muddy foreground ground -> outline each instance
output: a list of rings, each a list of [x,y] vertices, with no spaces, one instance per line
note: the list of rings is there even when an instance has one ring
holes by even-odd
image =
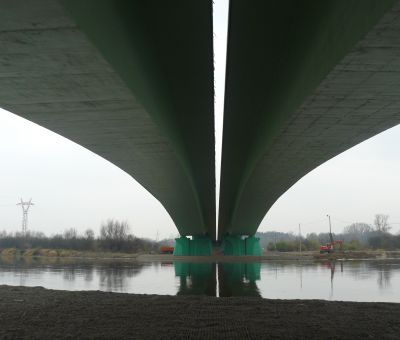
[[[246,297],[224,298],[189,296],[172,296],[138,295],[97,292],[74,292],[50,290],[39,288],[0,286],[0,338],[14,339],[29,338],[45,339],[68,338],[89,338],[174,339],[268,339],[274,338],[287,339],[354,339],[377,338],[400,339],[400,304],[374,303],[331,302],[316,300],[273,300]]]

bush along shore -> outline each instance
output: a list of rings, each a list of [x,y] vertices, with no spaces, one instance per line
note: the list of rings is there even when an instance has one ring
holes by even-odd
[[[153,240],[136,237],[131,233],[127,223],[114,220],[109,220],[101,225],[98,235],[90,228],[79,234],[76,229],[70,228],[59,234],[48,236],[40,232],[14,233],[0,232],[0,255],[15,256],[80,257],[134,257],[138,254],[159,254],[161,246],[174,246],[174,239],[165,239],[158,242]],[[279,257],[284,258],[287,253],[293,257],[312,258],[341,257],[346,254],[345,258],[367,258],[385,256],[399,256],[395,253],[400,251],[400,234],[392,234],[387,215],[377,214],[373,225],[365,223],[353,223],[344,228],[342,233],[333,234],[333,239],[343,241],[343,252],[335,255],[319,254],[320,246],[330,242],[330,233],[310,233],[305,236],[288,233],[272,231],[256,233],[256,237],[260,238],[260,243],[265,257]],[[218,253],[218,243],[215,249]]]
[[[391,232],[393,229],[389,221],[389,216],[382,214],[376,214],[373,224],[361,222],[350,223],[348,226],[344,227],[342,233],[333,233],[334,240],[339,240],[343,241],[343,249],[347,251],[358,251],[381,250],[391,251],[396,250],[400,250],[400,234]],[[256,237],[260,238],[260,243],[263,249],[270,251],[288,252],[299,251],[301,246],[301,251],[318,251],[321,245],[324,245],[330,242],[330,236],[328,232],[323,232],[318,234],[314,233],[310,233],[304,236],[296,234],[292,232],[284,232],[268,231],[266,232],[257,232]],[[316,225],[315,229],[320,230],[327,230],[323,225],[319,226]],[[321,224],[326,222],[322,220]],[[331,219],[335,222],[334,218]]]
[[[136,258],[140,254],[136,253],[131,253],[104,251],[87,251],[83,250],[63,249],[57,249],[35,248],[20,249],[14,248],[6,248],[4,249],[0,249],[0,256],[5,257],[45,257],[54,258],[59,257],[66,258],[70,257],[77,258],[123,258],[132,259]]]
[[[95,236],[94,230],[88,229],[81,235],[73,228],[65,230],[64,233],[51,236],[47,236],[43,233],[30,231],[25,234],[19,233],[14,233],[0,232],[0,254],[4,256],[36,256],[59,257],[134,257],[138,254],[143,253],[156,253],[160,250],[160,245],[169,245],[173,244],[173,240],[164,240],[157,242],[147,239],[137,237],[130,233],[129,227],[127,223],[113,220],[109,220],[102,225],[98,236]]]

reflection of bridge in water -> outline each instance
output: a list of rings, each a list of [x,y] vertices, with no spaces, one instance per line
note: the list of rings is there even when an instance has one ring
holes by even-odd
[[[256,283],[261,277],[260,273],[261,263],[196,263],[174,262],[175,271],[175,275],[180,277],[180,286],[177,295],[182,295],[203,294],[211,296],[219,296],[223,297],[236,296],[261,296]]]

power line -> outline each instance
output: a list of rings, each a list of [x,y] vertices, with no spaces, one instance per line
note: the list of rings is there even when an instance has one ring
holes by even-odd
[[[319,223],[321,223],[325,221],[325,219],[316,219],[318,220],[309,221],[311,222],[301,223],[304,225],[309,225]]]
[[[347,224],[351,224],[355,222],[353,221],[354,222],[342,220],[335,217],[333,217],[331,218],[339,222]]]

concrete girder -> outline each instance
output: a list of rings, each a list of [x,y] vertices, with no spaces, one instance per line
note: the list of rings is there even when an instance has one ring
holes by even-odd
[[[62,135],[100,155],[131,175],[161,202],[171,216],[182,235],[208,235],[215,239],[214,114],[212,24],[212,1],[104,0],[66,1],[44,0],[0,0],[0,107],[19,115]]]
[[[400,69],[398,60],[400,55],[400,7],[397,1],[352,0],[256,1],[249,2],[232,0],[230,4],[226,80],[219,219],[219,239],[227,234],[236,235],[253,235],[267,212],[277,199],[304,175],[327,160],[370,137],[400,123]]]

